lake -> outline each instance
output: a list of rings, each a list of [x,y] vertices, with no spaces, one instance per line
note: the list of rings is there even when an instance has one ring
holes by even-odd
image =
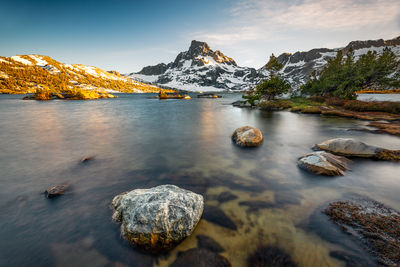
[[[371,101],[380,102],[387,101],[396,102],[400,102],[400,94],[358,94],[357,96],[357,100],[364,101]]]
[[[365,195],[396,209],[400,209],[400,163],[354,160],[346,176],[330,178],[314,175],[297,168],[297,158],[309,152],[314,144],[334,137],[352,137],[373,145],[400,150],[400,137],[348,130],[365,126],[365,122],[343,118],[280,112],[268,112],[231,107],[230,103],[240,99],[240,94],[225,94],[219,99],[198,99],[161,101],[146,94],[120,94],[119,98],[88,101],[22,101],[19,95],[0,95],[0,239],[0,266],[167,266],[175,260],[177,253],[197,246],[196,235],[207,235],[219,243],[226,251],[221,253],[235,266],[246,266],[246,259],[260,246],[271,245],[281,248],[300,266],[344,266],[344,262],[330,256],[331,251],[355,253],[367,259],[360,247],[350,236],[338,233],[336,227],[319,212],[320,207],[349,193]],[[202,218],[193,234],[168,254],[160,256],[145,254],[130,246],[120,236],[119,225],[112,222],[110,204],[114,195],[137,188],[146,188],[163,184],[173,184],[203,194],[206,205],[217,206],[233,221],[238,230],[233,230]],[[264,134],[264,142],[259,148],[242,149],[232,144],[231,135],[235,129],[245,125],[256,126]],[[46,199],[42,193],[46,188],[69,181],[73,186],[69,193],[56,199]],[[220,204],[216,198],[222,192],[230,192],[238,198]],[[86,156],[94,156],[94,160],[84,164],[79,161]]]

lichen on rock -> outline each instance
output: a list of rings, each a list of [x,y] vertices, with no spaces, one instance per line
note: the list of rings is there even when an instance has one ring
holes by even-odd
[[[254,127],[249,126],[245,126],[237,129],[236,129],[232,135],[232,139],[238,146],[245,147],[254,147],[258,146],[262,143],[263,139],[263,138],[262,134],[260,130]]]
[[[347,158],[339,156],[334,155],[324,151],[317,151],[319,152],[314,152],[301,157],[298,160],[298,166],[301,168],[314,173],[322,175],[331,176],[344,175],[346,170],[348,170],[348,163],[350,162]]]
[[[177,244],[192,233],[201,217],[204,206],[203,197],[200,195],[173,185],[162,185],[153,188],[145,189],[138,189],[123,193],[115,197],[112,202],[114,213],[112,217],[114,221],[121,222],[121,235],[128,241],[135,245],[152,252],[166,251],[173,248]]]

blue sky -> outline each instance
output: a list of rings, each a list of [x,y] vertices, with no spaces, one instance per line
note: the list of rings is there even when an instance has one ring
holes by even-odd
[[[400,36],[400,0],[261,0],[143,1],[108,0],[88,1],[0,0],[0,56],[9,56],[20,54],[44,54],[66,63],[77,63],[96,66],[108,70],[117,70],[123,73],[137,71],[147,65],[172,61],[179,52],[187,49],[192,39],[206,41],[214,50],[218,49],[236,60],[239,65],[261,68],[271,53],[303,51],[318,47],[338,47],[346,45],[349,41],[384,38],[389,39]]]

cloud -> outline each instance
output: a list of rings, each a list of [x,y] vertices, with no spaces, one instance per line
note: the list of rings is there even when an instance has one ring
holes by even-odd
[[[194,34],[200,39],[208,40],[216,44],[221,44],[227,42],[259,40],[266,40],[272,38],[284,38],[285,34],[300,33],[306,31],[326,31],[341,32],[363,30],[369,29],[374,30],[382,28],[391,33],[398,31],[400,27],[399,17],[400,13],[400,0],[319,0],[288,0],[284,1],[280,0],[242,0],[230,9],[230,20],[224,25],[211,32],[198,32]]]

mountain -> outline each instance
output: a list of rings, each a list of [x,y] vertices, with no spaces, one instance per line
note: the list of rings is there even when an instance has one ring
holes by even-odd
[[[142,81],[154,83],[163,86],[194,91],[231,90],[247,90],[250,86],[254,86],[264,78],[268,77],[269,73],[264,66],[257,70],[253,68],[238,66],[232,58],[226,56],[218,50],[213,52],[206,42],[192,41],[188,51],[179,53],[174,61],[167,64],[161,63],[154,66],[148,66],[143,68],[140,72],[127,74],[127,77],[137,81]],[[319,48],[310,50],[305,52],[283,53],[277,57],[278,61],[283,64],[283,68],[279,73],[290,82],[294,91],[298,90],[300,86],[306,82],[313,71],[318,75],[330,59],[334,58],[341,49],[345,55],[350,48],[354,50],[356,59],[361,55],[365,54],[369,51],[375,51],[380,55],[384,48],[388,47],[400,57],[400,37],[390,40],[384,40],[352,41],[346,47],[332,49],[326,48]]]
[[[294,90],[298,89],[303,84],[307,81],[312,72],[315,70],[317,75],[318,75],[327,63],[329,59],[336,57],[338,51],[342,50],[345,55],[352,47],[354,51],[356,61],[360,56],[369,52],[367,51],[376,51],[378,55],[382,53],[385,47],[390,48],[398,57],[400,60],[400,37],[397,38],[389,40],[385,40],[381,39],[377,40],[359,41],[352,41],[345,47],[333,49],[323,48],[313,49],[306,52],[284,53],[278,56],[277,59],[284,67],[280,72],[281,75],[291,83]],[[264,66],[257,71],[264,75],[268,75],[268,72]]]
[[[235,90],[245,90],[260,81],[262,78],[255,68],[239,67],[236,62],[231,58],[225,55],[219,50],[213,51],[207,43],[193,40],[188,50],[179,54],[173,62],[167,64],[161,63],[154,66],[150,66],[144,67],[139,73],[131,73],[126,76],[132,79],[140,81],[152,82],[162,86],[193,91]]]
[[[128,92],[159,92],[159,88],[155,86],[135,81],[125,77],[114,71],[108,72],[95,67],[88,66],[77,64],[63,64],[47,56],[39,55],[19,55],[10,57],[0,57],[0,93],[31,93],[41,88],[49,89],[55,92],[73,88],[107,91]]]

